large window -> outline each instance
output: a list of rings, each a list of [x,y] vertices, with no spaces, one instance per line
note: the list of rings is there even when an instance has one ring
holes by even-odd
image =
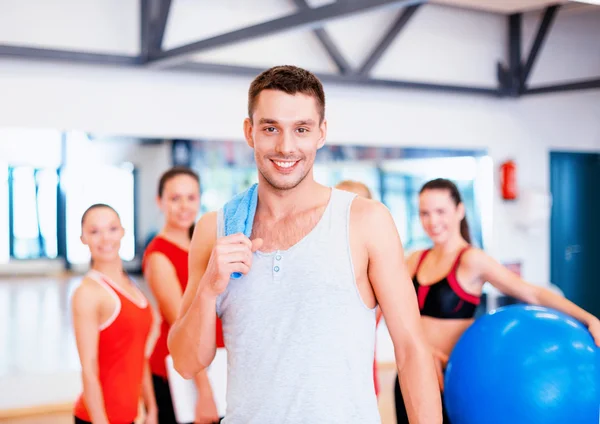
[[[418,195],[421,188],[427,181],[436,178],[447,178],[451,180],[457,185],[464,204],[472,242],[476,247],[483,247],[484,242],[482,220],[485,211],[484,204],[490,200],[482,195],[480,187],[484,187],[489,193],[488,168],[490,163],[487,157],[476,158],[472,157],[408,159],[392,162],[386,165],[382,173],[384,183],[383,192],[383,202],[390,208],[404,242],[406,250],[414,250],[426,248],[431,246],[431,242],[421,226],[419,215]]]
[[[202,187],[201,214],[219,209],[229,200],[238,193],[242,192],[258,181],[258,175],[255,167],[235,167],[226,166],[215,168],[198,167]]]
[[[327,186],[333,186],[342,180],[349,179],[362,182],[369,187],[375,199],[383,202],[390,210],[407,251],[429,247],[431,242],[420,224],[418,191],[427,180],[441,177],[450,179],[457,185],[463,199],[473,244],[483,248],[489,234],[491,210],[492,161],[480,151],[466,151],[419,149],[365,146],[348,146],[325,145],[317,154],[314,166],[314,179]],[[258,178],[252,150],[243,143],[228,141],[195,141],[192,146],[192,167],[200,171],[202,183],[202,213],[218,209],[236,194],[248,188]]]
[[[79,168],[64,169],[64,188],[66,195],[66,222],[67,260],[73,264],[84,264],[90,261],[89,249],[80,242],[81,230],[81,218],[85,210],[94,203],[103,203],[109,205],[115,209],[120,216],[125,231],[125,235],[122,241],[120,254],[123,260],[132,260],[135,255],[135,233],[134,168],[130,165],[118,166],[101,166],[83,169]]]
[[[39,169],[24,166],[9,168],[9,191],[10,195],[9,204],[12,208],[10,218],[12,257],[20,259],[57,258],[57,221],[56,217],[57,207],[57,185],[58,181],[56,169]]]
[[[8,165],[0,163],[0,228],[5,229],[0,232],[0,263],[7,263],[10,259],[10,235],[9,230],[10,226],[9,217],[9,207],[10,209],[9,194]]]

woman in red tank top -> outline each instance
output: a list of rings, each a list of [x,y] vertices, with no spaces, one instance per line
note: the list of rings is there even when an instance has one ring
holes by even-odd
[[[161,176],[158,188],[158,203],[165,217],[165,224],[159,234],[151,241],[146,249],[142,265],[145,277],[158,304],[162,321],[158,338],[151,356],[150,362],[160,424],[176,423],[166,367],[166,359],[169,354],[167,340],[170,327],[177,317],[182,297],[188,281],[188,251],[195,221],[199,211],[200,201],[199,176],[188,168],[172,168]],[[196,423],[211,423],[220,421],[207,373],[203,372],[196,376],[195,381],[198,391],[198,397],[196,403]],[[220,321],[217,319],[217,347],[224,347]]]
[[[82,242],[88,246],[92,260],[92,268],[74,292],[72,299],[73,326],[82,369],[83,392],[76,402],[74,409],[75,424],[124,424],[133,423],[137,416],[140,396],[143,396],[146,411],[145,424],[157,424],[157,409],[146,354],[148,339],[153,320],[152,311],[146,298],[125,274],[119,254],[122,239],[124,232],[118,214],[108,205],[96,204],[87,209],[82,218]]]

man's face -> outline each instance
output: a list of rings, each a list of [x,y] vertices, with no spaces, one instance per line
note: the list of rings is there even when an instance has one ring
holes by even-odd
[[[255,159],[260,176],[271,186],[278,190],[287,190],[292,189],[299,185],[312,171],[317,150],[324,145],[326,133],[326,121],[320,122],[320,117],[317,100],[312,96],[299,93],[292,95],[276,90],[263,90],[258,96],[253,113],[252,120],[246,119],[244,123],[245,134],[248,144],[254,149]]]

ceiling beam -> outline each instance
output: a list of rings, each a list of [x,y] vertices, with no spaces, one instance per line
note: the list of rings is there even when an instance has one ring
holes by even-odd
[[[563,92],[572,91],[587,90],[592,89],[600,89],[600,79],[585,80],[559,84],[542,86],[530,88],[527,88],[524,93],[526,95],[543,94]]]
[[[368,75],[369,73],[378,62],[385,52],[387,50],[421,5],[415,5],[409,6],[401,12],[396,20],[388,31],[373,50],[360,68],[358,72],[359,75],[364,76]]]
[[[139,56],[133,56],[110,54],[93,53],[65,50],[40,48],[16,46],[4,45],[0,44],[0,57],[46,61],[92,64],[128,66],[138,66],[141,62]]]
[[[275,34],[286,31],[322,25],[326,22],[333,19],[351,16],[357,13],[389,7],[402,7],[425,3],[427,0],[356,0],[352,1],[340,1],[314,8],[310,8],[276,19],[229,32],[155,54],[148,63],[157,67],[165,67],[189,61],[189,56],[203,51]]]
[[[554,5],[546,9],[539,27],[533,44],[521,73],[521,89],[523,90],[526,86],[529,77],[535,62],[539,55],[539,53],[547,37],[558,10],[560,6]]]
[[[152,0],[139,0],[140,26],[140,60],[144,63],[148,61],[152,49],[151,45],[152,33],[151,6]]]
[[[315,36],[319,41],[331,59],[336,65],[341,74],[346,74],[351,72],[352,68],[328,33],[325,28],[314,28],[312,31]],[[295,5],[301,10],[305,10],[310,8],[306,0],[294,0]]]
[[[522,13],[511,14],[507,17],[508,33],[508,66],[498,62],[497,67],[498,78],[502,92],[504,96],[518,97],[522,93],[521,86],[521,80],[522,64],[521,60],[522,38]]]
[[[153,51],[161,51],[163,42],[172,2],[171,0],[160,0],[160,7],[156,21],[153,43]]]
[[[427,83],[396,80],[378,79],[352,74],[345,75],[324,73],[316,73],[316,76],[324,83],[342,84],[354,86],[389,88],[417,89],[450,93],[482,95],[496,97],[500,97],[500,91],[496,88],[465,86]],[[266,69],[261,68],[192,62],[190,62],[171,68],[174,71],[182,71],[212,73],[222,75],[232,75],[249,77],[254,78]]]

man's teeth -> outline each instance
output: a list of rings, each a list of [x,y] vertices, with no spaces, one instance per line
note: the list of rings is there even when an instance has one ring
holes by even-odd
[[[277,166],[284,168],[288,168],[294,165],[297,162],[284,162],[274,161]]]

